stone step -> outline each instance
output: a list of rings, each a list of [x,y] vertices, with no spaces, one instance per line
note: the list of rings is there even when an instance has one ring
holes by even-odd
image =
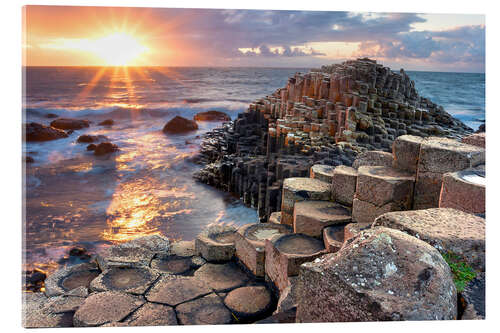
[[[375,218],[384,213],[394,211],[406,210],[411,209],[414,184],[415,179],[413,174],[389,167],[377,166],[363,166],[358,169],[358,173],[355,198],[353,202],[353,209],[352,211],[353,221],[360,223],[369,223],[373,222]]]
[[[343,246],[345,229],[346,225],[333,225],[323,229],[323,240],[325,248],[328,252],[333,253],[339,251],[342,246]]]
[[[222,262],[231,260],[235,253],[235,244],[234,246],[237,228],[231,225],[219,224],[209,225],[201,234],[200,232],[195,241],[195,246],[197,254],[198,254],[206,260],[210,262]]]
[[[297,202],[294,207],[293,226],[293,231],[296,233],[301,233],[312,237],[321,238],[322,234],[324,228],[333,225],[346,224],[351,222],[351,213],[349,209],[337,203],[326,201],[304,201],[300,202]]]
[[[439,208],[453,208],[474,214],[485,214],[485,192],[486,180],[484,170],[472,169],[443,174],[443,181],[440,195],[439,204]]]
[[[284,180],[283,184],[281,212],[282,213],[281,222],[282,224],[293,225],[293,210],[296,202],[307,200],[323,200],[328,201],[331,197],[331,184],[321,181],[317,179],[300,177],[288,178]]]
[[[481,271],[485,271],[485,219],[451,208],[432,208],[430,209],[409,211],[403,212],[392,212],[382,215],[375,220],[372,226],[384,226],[401,230],[422,240],[432,245],[443,254],[450,252],[461,257],[476,270]]]
[[[454,172],[474,167],[485,163],[485,149],[483,148],[459,142],[451,139],[435,137],[431,137],[422,141],[418,160],[417,177],[415,187],[415,193],[413,209],[423,209],[427,208],[438,207],[439,203],[439,199],[442,183],[443,174],[450,172]]]
[[[298,275],[300,265],[305,262],[311,261],[327,252],[322,241],[315,238],[301,234],[287,234],[283,235],[277,235],[266,241],[266,248],[265,271],[267,276],[281,293],[289,284],[288,277]]]
[[[358,174],[357,170],[351,167],[340,165],[335,168],[332,181],[332,198],[341,204],[352,207],[354,196],[356,189],[357,176]]]
[[[274,223],[255,223],[245,225],[239,228],[236,234],[235,241],[236,255],[241,262],[257,277],[264,277],[265,273],[265,241],[278,234],[288,234],[292,231],[290,227],[286,225]]]
[[[327,165],[315,164],[317,165],[313,165],[310,169],[310,178],[312,178],[320,180],[326,183],[330,184],[332,183],[334,167]]]
[[[379,151],[368,151],[358,155],[354,161],[352,167],[357,170],[362,166],[392,166],[393,158],[392,154],[387,152]]]

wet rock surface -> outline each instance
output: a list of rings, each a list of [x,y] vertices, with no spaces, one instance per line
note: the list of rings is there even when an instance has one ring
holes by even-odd
[[[45,281],[45,294],[50,297],[53,296],[61,295],[79,287],[88,288],[92,280],[93,280],[101,273],[96,264],[90,263],[84,263],[67,267],[57,271],[49,276]]]
[[[180,116],[176,116],[167,123],[163,128],[163,132],[168,133],[176,134],[177,133],[182,133],[197,130],[198,126],[195,121],[191,120],[185,118]]]
[[[229,121],[231,120],[230,116],[223,112],[214,110],[209,110],[211,111],[199,112],[192,118],[196,121]]]
[[[97,144],[93,150],[94,151],[94,155],[99,156],[105,155],[108,154],[118,151],[119,149],[117,145],[113,144],[110,142],[103,142],[98,144]]]
[[[59,129],[52,127],[45,126],[37,123],[32,122],[25,125],[25,141],[48,141],[68,137],[67,133]]]
[[[335,254],[328,254],[312,262],[303,264],[299,276],[297,318],[297,322],[377,321],[382,320],[433,320],[454,319],[457,315],[456,291],[450,269],[438,251],[430,245],[407,234],[393,229],[379,227],[361,232],[356,239]]]
[[[88,120],[77,119],[71,118],[60,118],[53,120],[50,124],[52,127],[63,130],[76,130],[89,127],[90,123]]]

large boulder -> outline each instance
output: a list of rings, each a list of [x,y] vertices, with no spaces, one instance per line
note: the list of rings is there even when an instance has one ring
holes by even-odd
[[[229,121],[231,120],[230,116],[223,112],[218,111],[214,110],[209,110],[211,111],[200,112],[195,115],[193,119],[196,121]]]
[[[96,146],[94,150],[94,155],[99,156],[115,152],[119,150],[118,146],[109,142],[103,142],[96,145]]]
[[[297,322],[332,322],[406,320],[444,320],[457,318],[457,295],[450,268],[437,250],[430,245],[412,236],[397,230],[381,227],[377,227],[361,232],[357,237],[335,254],[328,254],[311,262],[303,264],[300,269],[298,288]]]
[[[89,121],[87,120],[78,119],[70,118],[60,118],[53,120],[50,124],[52,127],[64,130],[75,130],[89,127]]]
[[[32,122],[25,125],[25,140],[29,142],[30,141],[48,141],[68,137],[68,134],[61,130],[56,128],[46,126],[33,122]]]
[[[478,271],[485,271],[485,219],[462,211],[450,208],[430,208],[432,209],[398,212],[392,212],[384,214],[378,217],[373,224],[375,226],[382,226],[397,229],[403,231],[424,241],[432,245],[443,254],[452,253],[461,257],[471,266]]]
[[[164,126],[163,131],[165,133],[175,133],[173,134],[192,131],[198,129],[198,126],[195,121],[191,120],[185,118],[180,116],[177,116],[172,119]]]

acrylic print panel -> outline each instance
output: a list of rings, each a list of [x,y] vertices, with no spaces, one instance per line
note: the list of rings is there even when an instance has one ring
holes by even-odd
[[[484,15],[189,9],[29,6],[24,8],[24,42],[23,159],[24,163],[23,322],[24,327],[175,325],[403,320],[455,320],[484,318],[485,180]]]

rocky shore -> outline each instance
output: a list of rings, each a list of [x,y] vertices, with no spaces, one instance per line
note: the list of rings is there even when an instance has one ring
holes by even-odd
[[[395,139],[403,134],[421,137],[437,136],[458,139],[473,131],[430,100],[419,95],[413,83],[403,69],[397,73],[367,58],[320,68],[305,74],[297,73],[288,82],[286,87],[278,89],[272,94],[256,101],[234,121],[225,123],[222,127],[206,134],[201,147],[199,161],[206,165],[195,177],[205,183],[238,194],[246,204],[256,208],[262,221],[267,221],[272,213],[280,211],[283,181],[287,178],[308,176],[311,165],[318,164],[332,166],[345,165],[350,167],[358,155],[373,150],[390,152]]]
[[[417,93],[413,83],[403,71],[396,73],[368,59],[358,59],[296,76],[282,89],[254,103],[234,121],[206,134],[198,161],[207,165],[195,176],[201,181],[236,194],[258,210],[261,221],[237,227],[225,224],[210,225],[193,241],[173,241],[158,235],[144,237],[104,249],[87,263],[64,268],[45,278],[44,292],[24,293],[24,327],[173,325],[411,320],[485,319],[485,133],[471,134],[472,130]]]

